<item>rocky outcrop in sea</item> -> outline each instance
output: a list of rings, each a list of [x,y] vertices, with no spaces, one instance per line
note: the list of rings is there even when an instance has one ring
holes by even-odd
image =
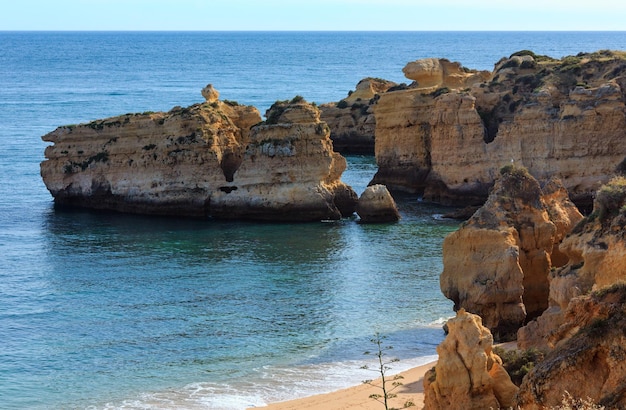
[[[422,194],[425,200],[453,205],[480,205],[486,200],[501,167],[513,161],[539,179],[560,178],[575,203],[590,210],[594,192],[610,178],[626,157],[626,145],[622,143],[626,135],[626,53],[607,51],[584,53],[559,60],[523,51],[497,62],[493,72],[474,71],[443,59],[427,59],[409,63],[403,71],[412,84],[392,88],[379,94],[374,105],[368,108],[375,115],[375,151],[379,170],[372,182],[386,185],[391,190]]]
[[[218,99],[219,95],[210,85],[201,91],[207,102],[184,108],[176,107],[168,112],[129,114],[83,124],[59,127],[42,139],[54,143],[45,150],[46,161],[41,164],[41,174],[44,182],[58,204],[145,214],[289,221],[309,221],[341,218],[355,212],[357,194],[340,180],[347,163],[340,154],[334,152],[328,126],[320,120],[318,109],[301,98],[275,104],[267,113],[267,121],[263,122],[257,109]]]

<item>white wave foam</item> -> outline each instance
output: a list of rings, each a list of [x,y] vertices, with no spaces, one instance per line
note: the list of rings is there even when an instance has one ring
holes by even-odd
[[[327,393],[360,384],[363,380],[378,376],[369,371],[360,368],[365,364],[375,364],[364,360],[289,367],[268,366],[255,370],[254,376],[248,379],[238,379],[228,383],[199,382],[190,384],[182,388],[142,394],[136,398],[126,400],[120,403],[109,403],[102,408],[109,410],[116,409],[125,410],[161,410],[166,409],[211,410],[243,410],[248,408],[263,407],[270,403],[296,399],[316,394]],[[398,373],[436,360],[438,356],[425,356],[409,359],[404,359],[394,364],[390,374]]]

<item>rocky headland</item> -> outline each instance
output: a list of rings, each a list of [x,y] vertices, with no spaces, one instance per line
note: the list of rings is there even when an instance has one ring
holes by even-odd
[[[129,114],[78,125],[63,126],[44,136],[42,140],[54,143],[45,150],[46,161],[41,164],[41,176],[57,204],[147,214],[289,221],[309,221],[340,218],[355,212],[357,194],[340,180],[347,163],[340,154],[334,152],[328,126],[319,119],[319,109],[300,98],[274,104],[268,111],[267,120],[263,122],[257,108],[218,100],[219,94],[209,85],[201,92],[207,101],[186,108],[176,107],[168,112]]]
[[[494,402],[493,383],[485,374],[490,374],[490,344],[479,340],[489,340],[492,333],[503,340],[517,339],[517,353],[501,361],[504,368],[515,367],[520,380],[513,408],[530,409],[575,408],[596,409],[590,404],[583,408],[580,399],[608,409],[626,409],[626,321],[626,248],[624,235],[626,224],[626,177],[616,176],[595,193],[593,212],[584,219],[570,201],[564,188],[554,179],[540,183],[524,169],[508,166],[503,169],[486,203],[456,232],[449,235],[444,241],[444,271],[441,276],[442,292],[456,303],[457,317],[448,322],[449,334],[439,348],[439,362],[430,378],[424,380],[427,408],[452,408],[450,403],[467,402],[466,408],[508,408],[512,403]],[[489,345],[480,362],[464,358],[469,351],[460,340],[473,337],[476,346]],[[481,332],[479,326],[471,326],[459,334],[458,318],[469,321],[466,310],[480,316],[487,327]],[[440,378],[441,371],[460,357],[464,367],[453,366],[450,377]],[[491,400],[489,407],[471,403],[475,400]],[[466,373],[470,384],[455,381]],[[577,407],[560,407],[564,402],[577,403]],[[485,387],[475,391],[476,385]]]
[[[472,70],[444,59],[425,59],[409,63],[403,71],[412,84],[395,85],[378,80],[365,79],[349,97],[336,104],[322,105],[323,117],[329,124],[333,138],[339,147],[341,140],[362,148],[375,139],[375,153],[379,169],[371,184],[383,184],[393,191],[401,191],[423,195],[425,200],[452,205],[481,205],[486,200],[501,167],[513,161],[539,179],[559,177],[576,205],[591,210],[593,194],[622,164],[626,156],[626,146],[622,142],[626,136],[626,53],[607,51],[584,53],[559,60],[523,51],[497,62],[492,72]]]

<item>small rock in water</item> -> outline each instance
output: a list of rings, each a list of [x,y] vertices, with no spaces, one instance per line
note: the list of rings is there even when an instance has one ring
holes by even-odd
[[[362,223],[373,223],[396,222],[401,218],[395,202],[385,185],[378,184],[367,187],[359,199],[357,205],[356,211],[360,218]]]

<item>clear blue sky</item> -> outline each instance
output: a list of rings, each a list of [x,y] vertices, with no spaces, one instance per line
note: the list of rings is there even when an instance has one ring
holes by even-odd
[[[146,0],[1,0],[0,30],[414,30],[626,30],[626,1],[622,0],[411,0]]]

